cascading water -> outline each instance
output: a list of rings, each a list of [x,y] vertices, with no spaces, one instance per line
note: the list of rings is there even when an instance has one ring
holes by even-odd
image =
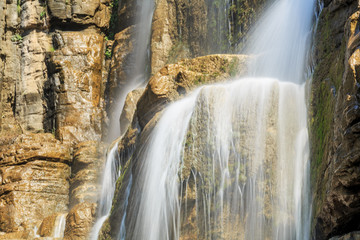
[[[110,141],[114,140],[118,137],[120,132],[119,119],[127,96],[129,92],[146,84],[146,80],[148,79],[148,73],[147,66],[149,58],[149,49],[151,33],[152,18],[154,10],[154,0],[136,0],[136,4],[142,11],[137,12],[137,19],[134,52],[132,62],[133,60],[133,67],[125,84],[120,91],[116,100],[116,107],[113,113],[111,113],[110,125],[112,129],[109,132],[108,137]]]
[[[149,240],[182,239],[309,239],[309,154],[304,73],[309,44],[314,7],[314,0],[278,0],[268,10],[251,37],[248,52],[255,55],[255,60],[250,65],[250,77],[237,80],[227,84],[202,87],[191,95],[169,106],[153,130],[147,143],[140,151],[139,159],[142,164],[133,184],[134,195],[139,198],[139,208],[132,217],[133,224],[124,239],[145,239]]]
[[[101,193],[100,197],[96,223],[95,223],[91,233],[91,239],[96,240],[98,237],[98,233],[99,233],[104,222],[107,218],[110,213],[113,198],[115,189],[116,182],[120,174],[120,165],[118,151],[118,144],[116,143],[108,153],[104,170],[102,180]]]
[[[64,236],[64,232],[65,228],[66,218],[67,214],[61,214],[56,217],[53,236],[55,238],[63,238]]]

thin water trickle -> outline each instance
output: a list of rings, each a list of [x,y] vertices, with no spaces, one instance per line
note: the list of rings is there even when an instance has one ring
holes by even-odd
[[[53,237],[56,238],[61,238],[61,240],[64,236],[65,226],[66,222],[66,218],[67,214],[62,214],[57,216],[55,221],[54,232]]]
[[[111,208],[115,190],[116,182],[120,174],[120,161],[118,153],[118,144],[116,143],[108,153],[102,179],[101,192],[99,200],[99,203],[97,215],[97,219],[92,230],[90,239],[97,240],[99,233],[104,222],[107,218],[110,213]]]

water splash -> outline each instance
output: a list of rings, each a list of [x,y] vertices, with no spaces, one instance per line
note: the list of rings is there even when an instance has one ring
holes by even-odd
[[[102,179],[101,191],[99,203],[97,216],[97,220],[94,225],[92,231],[90,235],[92,240],[97,240],[100,231],[103,224],[109,215],[110,213],[115,190],[116,182],[120,174],[120,167],[118,151],[118,143],[116,143],[109,152],[107,156],[106,162]]]

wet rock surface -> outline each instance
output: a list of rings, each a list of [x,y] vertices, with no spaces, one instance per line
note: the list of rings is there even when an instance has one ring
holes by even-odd
[[[70,181],[71,185],[70,192],[70,207],[71,207],[83,202],[92,203],[96,203],[99,194],[100,186],[100,178],[102,170],[105,160],[104,154],[106,151],[104,144],[98,142],[92,141],[88,141],[80,143],[75,147],[74,152],[74,158],[71,171],[72,171],[72,176]]]
[[[325,7],[321,13],[316,40],[316,53],[315,57],[317,68],[315,69],[312,90],[312,105],[311,134],[312,148],[311,173],[313,196],[313,222],[312,229],[313,239],[327,239],[336,235],[340,235],[360,229],[360,196],[359,192],[360,180],[359,164],[360,160],[359,129],[358,124],[360,117],[359,100],[359,80],[358,76],[359,54],[357,49],[360,44],[358,29],[359,10],[357,1],[325,1]]]
[[[163,109],[166,104],[180,98],[198,86],[204,84],[208,84],[228,80],[245,74],[247,70],[246,61],[250,59],[244,55],[210,55],[193,59],[188,59],[181,61],[176,64],[170,64],[164,67],[151,78],[148,85],[138,103],[137,108],[137,116],[141,127],[144,127],[156,113]]]
[[[220,82],[236,77],[244,76],[248,70],[245,61],[249,57],[242,55],[210,55],[189,60],[183,60],[176,64],[167,65],[151,78],[144,92],[137,103],[135,114],[127,131],[119,142],[119,153],[121,157],[122,170],[122,174],[117,182],[113,206],[110,217],[104,224],[99,235],[100,239],[116,238],[122,217],[125,211],[127,211],[126,220],[127,225],[131,230],[135,223],[131,219],[132,213],[137,211],[136,206],[137,199],[135,192],[131,191],[128,201],[132,202],[128,209],[123,204],[128,196],[125,193],[131,179],[135,181],[140,166],[139,159],[140,149],[148,139],[149,135],[156,124],[163,110],[166,105],[181,98],[201,84]],[[128,234],[126,239],[131,239],[132,235]]]

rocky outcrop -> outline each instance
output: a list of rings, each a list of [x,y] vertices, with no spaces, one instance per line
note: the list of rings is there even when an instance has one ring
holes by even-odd
[[[177,62],[182,59],[198,57],[204,55],[218,53],[230,53],[235,52],[234,49],[239,49],[255,19],[260,15],[262,7],[268,2],[265,0],[258,0],[254,1],[242,0],[227,1],[201,0],[186,1],[182,0],[158,0],[156,6],[153,18],[152,26],[151,49],[151,74],[154,74],[167,64]]]
[[[103,161],[104,145],[99,143],[102,137],[102,123],[104,115],[104,92],[108,72],[105,68],[109,61],[104,54],[109,43],[103,39],[109,25],[111,14],[110,0],[78,1],[57,0],[51,1],[32,0],[30,1],[4,1],[0,3],[0,94],[0,221],[0,239],[34,239],[37,234],[43,237],[52,237],[53,225],[48,218],[67,213],[70,207],[83,203],[82,208],[94,209],[94,205],[97,200],[98,179]],[[43,229],[36,234],[33,229],[42,225]],[[91,219],[85,229],[89,231]]]
[[[313,195],[313,219],[312,231],[313,239],[327,239],[336,235],[342,235],[349,232],[359,230],[360,206],[360,196],[359,192],[360,178],[359,165],[360,161],[359,122],[360,117],[359,100],[359,54],[360,36],[358,31],[360,14],[357,1],[344,1],[325,1],[325,6],[320,16],[315,45],[315,62],[316,66],[312,86],[311,140],[312,144],[311,174]]]
[[[103,61],[104,38],[99,31],[92,29],[88,29],[81,32],[65,31],[59,31],[54,33],[53,38],[54,50],[49,61],[51,72],[48,84],[48,91],[52,93],[47,99],[53,113],[54,128],[56,132],[57,137],[63,141],[69,141],[78,142],[92,140],[101,140],[102,107],[101,105],[102,75],[101,73]],[[52,120],[50,115],[48,121]]]
[[[79,204],[72,208],[72,209],[69,213],[66,218],[66,226],[64,236],[64,240],[81,240],[88,239],[89,234],[95,220],[96,204],[92,203],[88,203],[84,202]]]
[[[68,208],[69,198],[68,194],[70,173],[71,156],[69,146],[62,144],[50,134],[28,134],[17,137],[10,145],[2,145],[0,152],[0,210],[1,214],[0,227],[0,231],[8,233],[15,232],[29,233],[37,225],[41,223],[42,219],[56,212],[66,212]]]
[[[165,105],[172,101],[174,101],[185,95],[196,87],[200,85],[224,81],[237,76],[243,75],[247,72],[246,61],[250,59],[243,55],[210,55],[193,59],[189,59],[181,61],[176,64],[170,64],[164,67],[151,78],[148,85],[138,103],[137,108],[137,116],[141,127],[144,127],[151,119],[155,114],[163,109]]]
[[[70,182],[71,186],[70,191],[70,208],[78,204],[83,202],[92,203],[96,203],[99,195],[100,185],[100,180],[99,176],[101,176],[102,169],[104,165],[105,159],[104,155],[106,151],[104,144],[94,141],[88,141],[79,143],[75,148],[73,156],[74,156],[71,172],[72,177]]]
[[[135,183],[138,176],[140,163],[139,156],[140,150],[148,139],[149,134],[156,124],[162,112],[166,105],[181,98],[198,86],[204,84],[224,81],[236,76],[245,75],[247,70],[245,62],[249,58],[243,55],[210,55],[189,60],[183,60],[176,64],[167,65],[151,78],[143,94],[137,103],[137,108],[130,127],[119,142],[119,153],[121,157],[122,173],[117,182],[114,200],[111,215],[107,221],[103,224],[99,238],[103,239],[116,238],[124,212],[126,211],[126,223],[127,229],[132,229],[134,223],[130,217],[137,211],[136,202],[138,202],[137,196],[135,190],[132,190],[129,196],[126,191],[131,181]],[[127,198],[132,204],[127,207],[124,203]],[[132,239],[131,234],[127,234],[127,239]]]
[[[120,119],[120,132],[126,132],[127,129],[131,123],[137,108],[137,104],[144,91],[144,89],[135,89],[128,94],[126,98],[122,113],[121,112]]]

